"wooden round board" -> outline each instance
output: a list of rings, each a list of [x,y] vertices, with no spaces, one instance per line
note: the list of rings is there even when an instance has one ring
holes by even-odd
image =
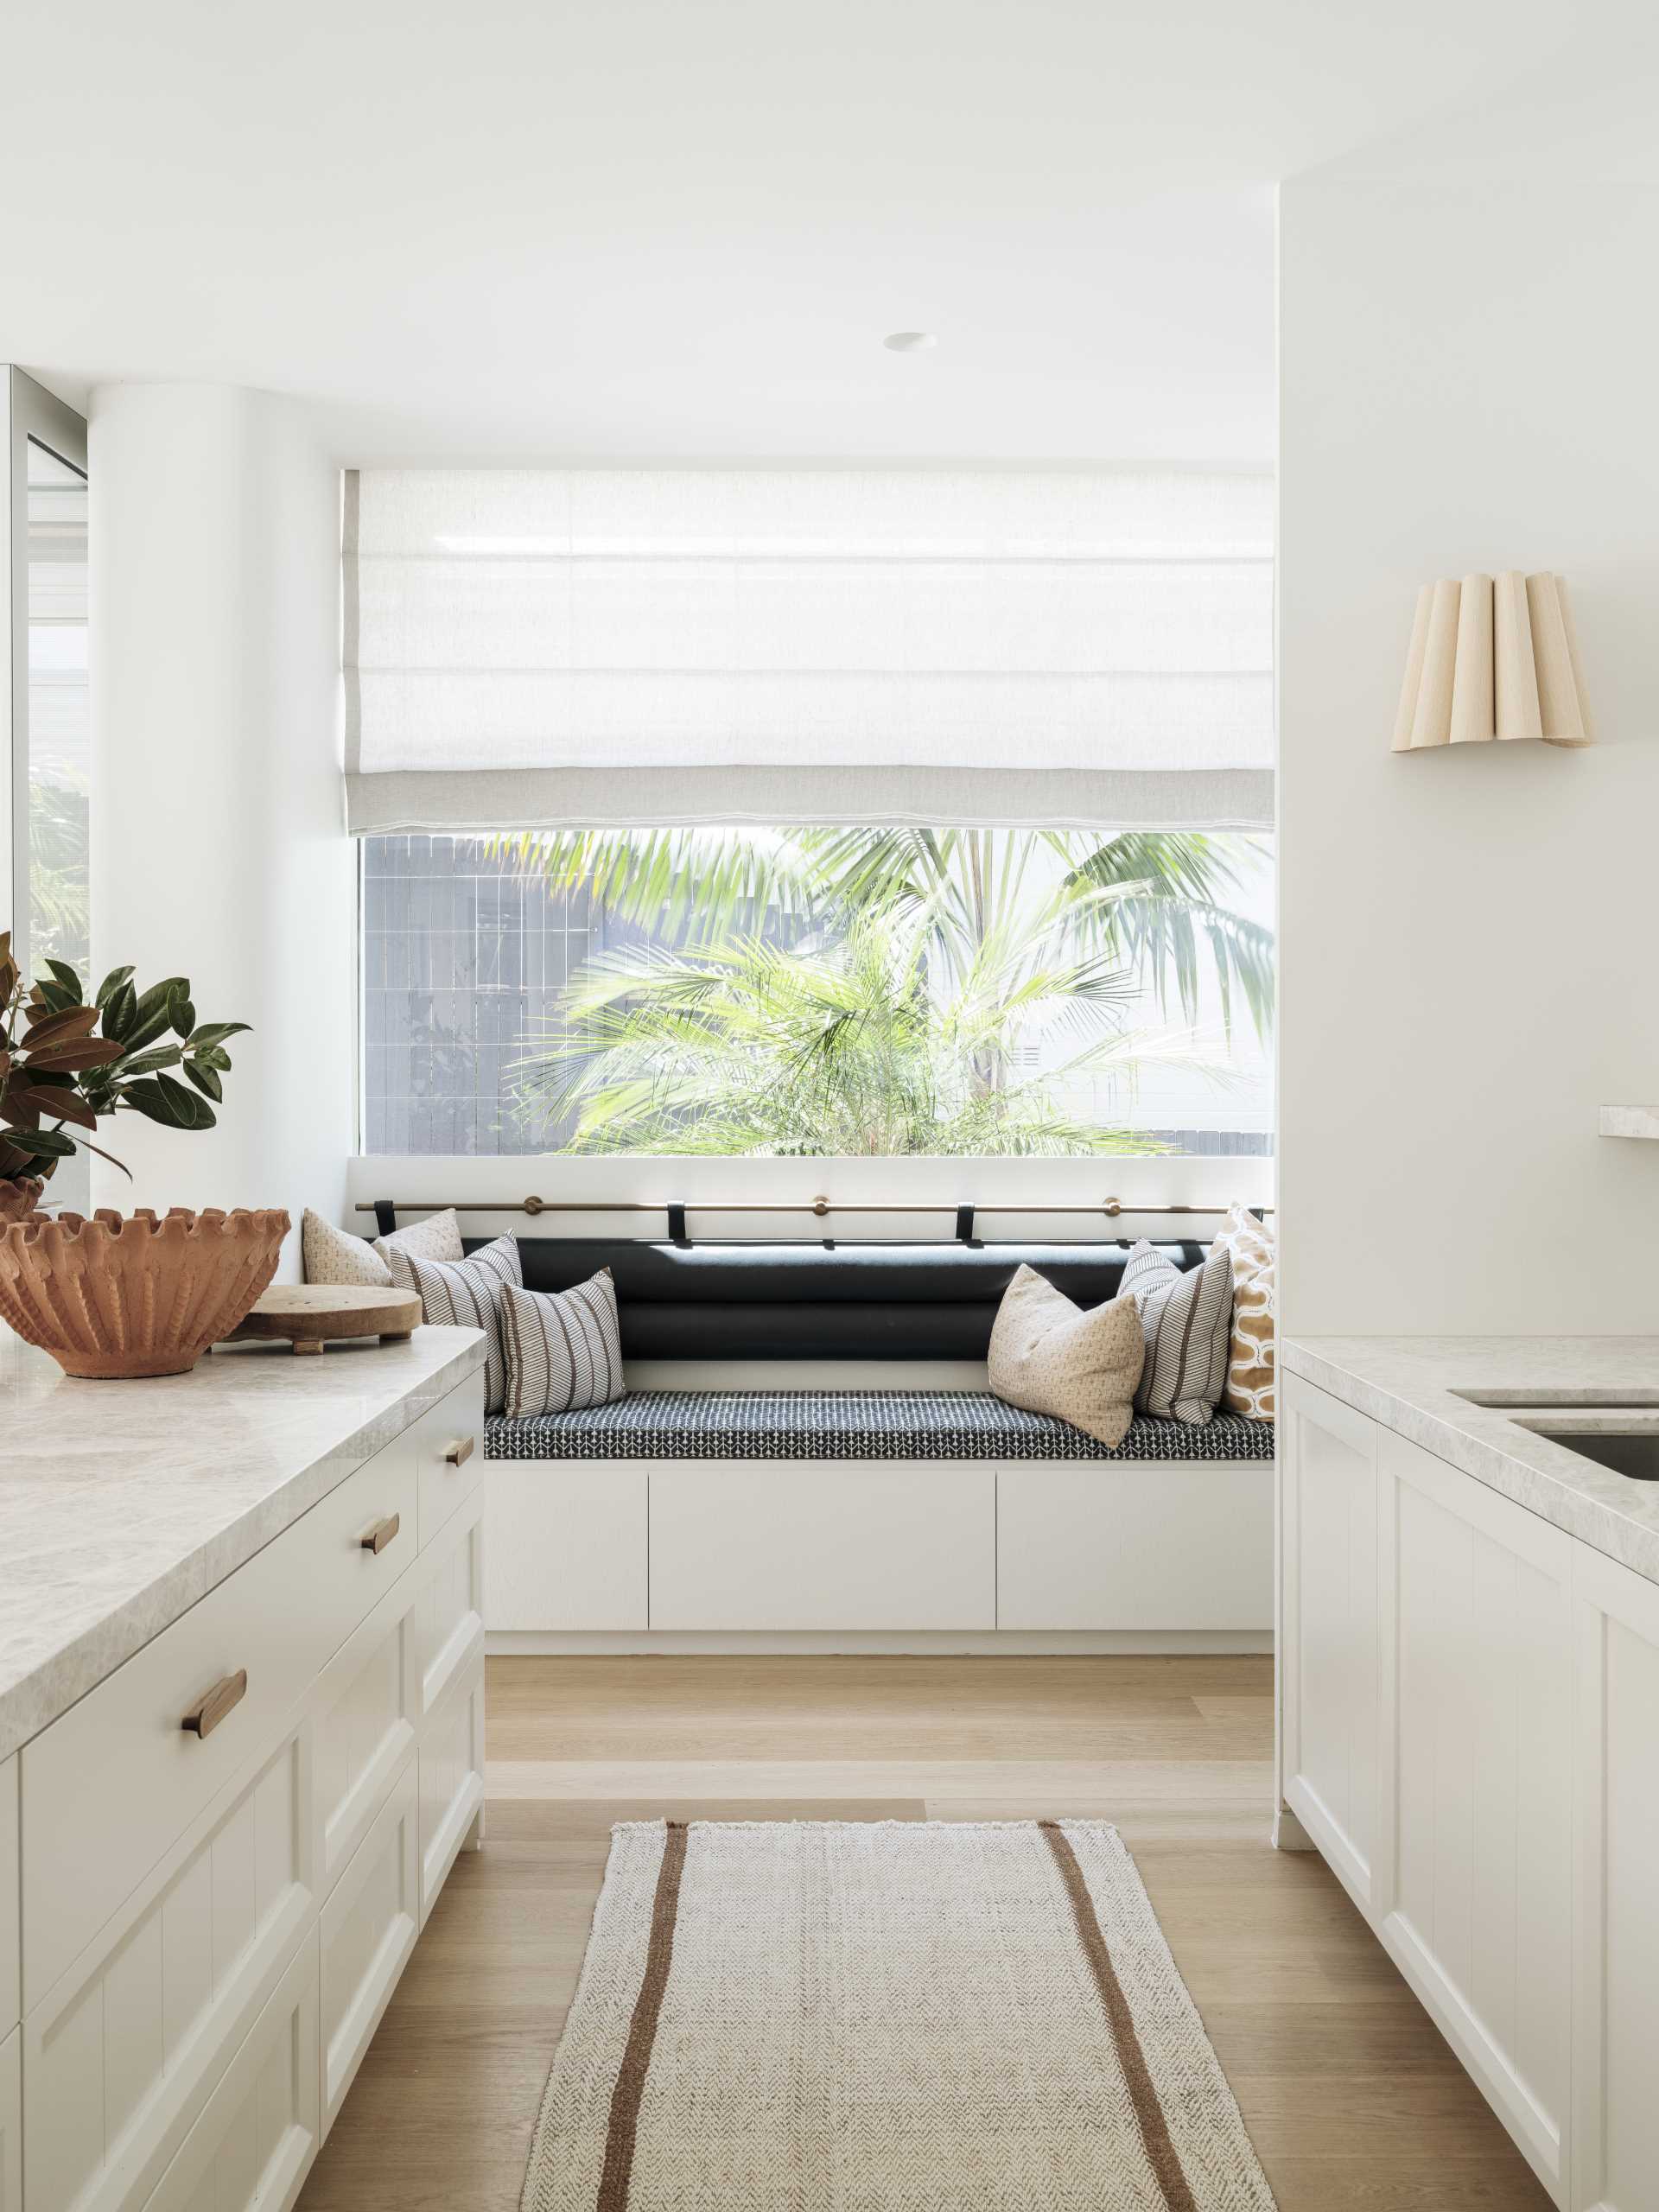
[[[379,1336],[383,1340],[405,1340],[422,1319],[422,1305],[417,1294],[391,1287],[361,1286],[278,1285],[268,1289],[257,1301],[230,1341],[259,1338],[288,1339],[296,1353],[321,1353],[327,1341]]]

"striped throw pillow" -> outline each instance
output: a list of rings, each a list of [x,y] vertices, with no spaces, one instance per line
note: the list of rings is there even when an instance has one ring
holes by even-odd
[[[1232,1323],[1231,1262],[1224,1252],[1207,1258],[1197,1269],[1185,1273],[1144,1240],[1135,1245],[1126,1262],[1120,1295],[1133,1298],[1139,1310],[1145,1342],[1145,1358],[1135,1402],[1139,1412],[1196,1425],[1210,1421],[1225,1388]]]
[[[533,1417],[605,1405],[626,1395],[614,1285],[609,1268],[602,1269],[588,1281],[561,1294],[543,1294],[509,1286],[503,1292],[501,1319],[506,1360],[505,1414],[511,1418]]]
[[[505,1401],[506,1373],[500,1313],[503,1294],[509,1286],[522,1286],[522,1273],[517,1243],[505,1236],[457,1262],[439,1262],[405,1253],[415,1287],[422,1300],[425,1320],[428,1324],[472,1326],[485,1332],[486,1352],[486,1413],[500,1413]]]

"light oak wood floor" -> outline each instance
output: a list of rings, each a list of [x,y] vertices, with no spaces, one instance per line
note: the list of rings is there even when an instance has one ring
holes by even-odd
[[[1255,1658],[654,1658],[492,1660],[489,1663],[487,1837],[483,1851],[461,1854],[300,2201],[305,2212],[514,2212],[545,2073],[578,1973],[613,1821],[634,1818],[1004,1818],[1072,1815],[1111,1819],[1133,1852],[1284,2212],[1542,2212],[1549,2201],[1318,1856],[1275,1853],[1268,1843],[1272,1740],[1271,1662]]]

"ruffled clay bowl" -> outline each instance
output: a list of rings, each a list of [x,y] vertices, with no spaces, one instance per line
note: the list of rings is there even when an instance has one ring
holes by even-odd
[[[163,1219],[143,1209],[127,1217],[103,1209],[90,1219],[69,1212],[53,1218],[38,1213],[0,1230],[0,1317],[25,1340],[49,1352],[70,1376],[98,1379],[174,1375],[189,1370],[207,1348],[234,1331],[273,1277],[290,1217],[283,1209],[189,1211],[173,1208]]]

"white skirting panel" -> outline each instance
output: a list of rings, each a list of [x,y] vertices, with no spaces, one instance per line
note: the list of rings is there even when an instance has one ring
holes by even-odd
[[[668,1632],[638,1634],[491,1632],[485,1640],[488,1656],[850,1656],[862,1653],[875,1656],[1207,1656],[1271,1654],[1274,1639],[1270,1630],[1230,1631],[957,1632]]]

